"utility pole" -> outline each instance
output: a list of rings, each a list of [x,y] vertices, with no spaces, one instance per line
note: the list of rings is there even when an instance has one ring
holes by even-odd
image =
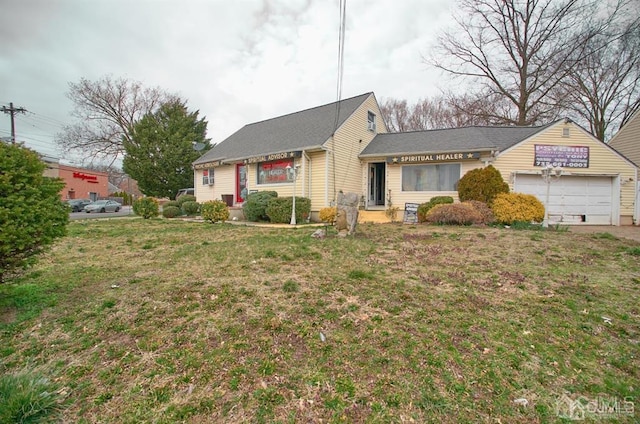
[[[14,145],[16,143],[15,128],[15,120],[14,118],[16,113],[25,113],[26,109],[21,107],[19,108],[14,108],[13,104],[11,101],[8,108],[4,106],[0,109],[3,113],[10,114],[11,124],[11,140]]]

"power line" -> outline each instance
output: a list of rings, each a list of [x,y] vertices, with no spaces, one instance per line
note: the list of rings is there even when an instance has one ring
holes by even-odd
[[[3,106],[0,110],[6,114],[10,114],[11,126],[11,141],[14,145],[16,141],[15,134],[15,115],[18,113],[26,113],[26,109],[21,107],[19,108],[14,108],[13,103],[9,102],[9,107]]]

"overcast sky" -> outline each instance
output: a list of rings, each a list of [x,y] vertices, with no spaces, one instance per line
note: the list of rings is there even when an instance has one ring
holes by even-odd
[[[109,75],[141,81],[146,86],[158,86],[187,99],[189,110],[199,110],[208,120],[208,135],[214,143],[221,141],[246,124],[335,101],[339,27],[339,0],[0,0],[0,107],[10,102],[29,111],[16,117],[17,138],[42,153],[59,156],[53,138],[63,124],[71,122],[72,104],[66,97],[69,82],[77,82],[82,77],[93,80]],[[422,59],[444,25],[450,24],[452,0],[347,0],[347,22],[342,99],[373,91],[379,101],[392,97],[414,101],[437,94],[447,84],[440,73],[427,67]],[[9,114],[0,114],[0,137],[10,137]]]

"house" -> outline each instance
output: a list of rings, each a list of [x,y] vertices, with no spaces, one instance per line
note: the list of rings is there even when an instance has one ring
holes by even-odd
[[[373,168],[388,179],[380,183],[388,192],[388,197],[394,205],[403,205],[408,202],[421,203],[436,195],[453,196],[457,201],[457,183],[460,177],[472,169],[490,164],[499,170],[512,191],[535,195],[545,205],[547,183],[541,173],[548,165],[555,169],[549,179],[549,223],[604,225],[629,225],[635,220],[635,185],[637,170],[633,163],[568,119],[563,119],[547,125],[530,127],[470,127],[413,132],[380,134],[358,155],[373,176]]]
[[[614,148],[636,164],[636,166],[640,166],[640,110],[638,109],[630,119],[612,138],[609,142],[609,145]]]
[[[363,169],[357,156],[378,133],[387,132],[374,93],[367,93],[356,97],[247,125],[214,147],[193,163],[196,197],[199,202],[216,199],[225,200],[229,206],[240,206],[249,192],[270,190],[279,192],[279,196],[292,196],[295,187],[296,196],[310,197],[312,213],[332,204],[336,199],[338,191],[360,193],[362,189]],[[378,202],[384,205],[384,193],[380,192]]]
[[[387,134],[374,93],[367,94],[245,126],[194,162],[196,195],[199,201],[222,199],[232,206],[240,206],[247,193],[257,190],[273,190],[284,196],[296,195],[310,198],[313,219],[321,208],[334,204],[338,191],[359,193],[365,214],[378,212],[383,217],[385,209],[392,205],[404,209],[406,203],[423,203],[435,196],[451,196],[457,199],[457,182],[469,170],[491,164],[498,169],[513,191],[533,194],[546,204],[548,188],[549,223],[617,225],[637,223],[636,194],[637,169],[633,163],[568,119],[533,127],[471,127]],[[553,169],[546,181],[541,175]]]

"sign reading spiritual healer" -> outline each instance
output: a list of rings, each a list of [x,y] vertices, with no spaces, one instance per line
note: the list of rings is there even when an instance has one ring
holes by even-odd
[[[386,158],[386,162],[389,164],[398,164],[421,163],[434,162],[457,161],[478,159],[480,156],[480,152],[454,152],[450,153],[420,154],[414,155],[392,156]]]

